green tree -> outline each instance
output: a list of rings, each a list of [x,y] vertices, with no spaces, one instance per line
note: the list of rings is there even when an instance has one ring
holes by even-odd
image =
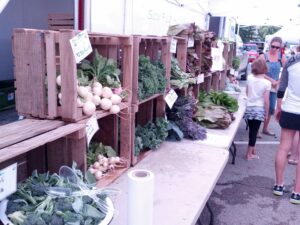
[[[257,30],[259,38],[263,41],[265,40],[266,35],[270,35],[275,33],[276,32],[280,29],[281,29],[281,27],[273,26],[259,26]]]
[[[256,39],[257,34],[257,30],[256,26],[246,26],[244,27],[240,27],[239,32],[239,34],[243,42],[246,43],[252,40]]]

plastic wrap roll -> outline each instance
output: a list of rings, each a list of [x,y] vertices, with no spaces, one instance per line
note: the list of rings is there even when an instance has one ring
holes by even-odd
[[[140,170],[136,169],[138,170],[133,170],[128,173],[128,206],[127,225],[153,225],[153,207],[154,185],[154,175],[151,171],[145,170]]]

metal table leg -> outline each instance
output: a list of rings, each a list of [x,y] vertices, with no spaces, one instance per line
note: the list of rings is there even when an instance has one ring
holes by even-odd
[[[206,206],[208,210],[208,211],[210,214],[210,220],[209,225],[213,225],[214,223],[214,217],[213,212],[208,202],[206,202]],[[197,221],[197,225],[202,225],[201,221],[200,220],[200,216]]]
[[[233,141],[229,149],[230,152],[232,156],[232,164],[234,165],[235,164],[236,152],[236,146],[234,142],[235,141]]]

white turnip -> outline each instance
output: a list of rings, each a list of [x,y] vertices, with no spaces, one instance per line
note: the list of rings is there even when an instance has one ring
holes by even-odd
[[[109,110],[112,106],[112,104],[111,100],[107,98],[103,98],[101,101],[101,108],[104,110]]]
[[[61,86],[61,75],[58,75],[56,78],[56,84],[59,86]]]
[[[119,113],[120,112],[120,108],[119,105],[112,105],[110,108],[110,113],[115,114]]]
[[[89,92],[87,88],[83,86],[78,86],[77,91],[79,96],[83,98],[86,98]]]
[[[102,90],[102,97],[105,98],[110,98],[111,97],[113,93],[111,89],[112,88],[107,87],[103,87]]]
[[[83,106],[83,111],[85,115],[90,116],[94,114],[96,110],[96,107],[94,103],[90,101],[88,101],[84,103]]]
[[[110,99],[111,99],[113,105],[117,105],[121,103],[122,99],[119,95],[115,94],[113,94]]]
[[[92,102],[97,106],[100,105],[101,101],[100,97],[98,95],[94,95],[92,98]]]

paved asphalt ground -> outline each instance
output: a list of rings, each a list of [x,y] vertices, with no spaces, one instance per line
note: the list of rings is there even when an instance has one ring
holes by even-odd
[[[231,156],[208,202],[213,212],[215,225],[300,225],[300,205],[294,205],[289,202],[289,197],[293,187],[296,171],[296,166],[287,164],[285,174],[285,184],[287,193],[282,197],[277,197],[272,194],[272,188],[274,183],[275,173],[274,168],[275,154],[278,147],[280,136],[280,127],[276,121],[272,119],[270,129],[276,133],[276,137],[272,137],[263,135],[261,139],[257,139],[257,150],[260,160],[245,161],[245,156],[247,148],[248,134],[244,121],[242,121],[235,138],[235,142],[237,147],[237,153],[235,166],[231,164]],[[206,207],[200,216],[201,220],[201,225],[208,225],[210,220],[210,215]]]

